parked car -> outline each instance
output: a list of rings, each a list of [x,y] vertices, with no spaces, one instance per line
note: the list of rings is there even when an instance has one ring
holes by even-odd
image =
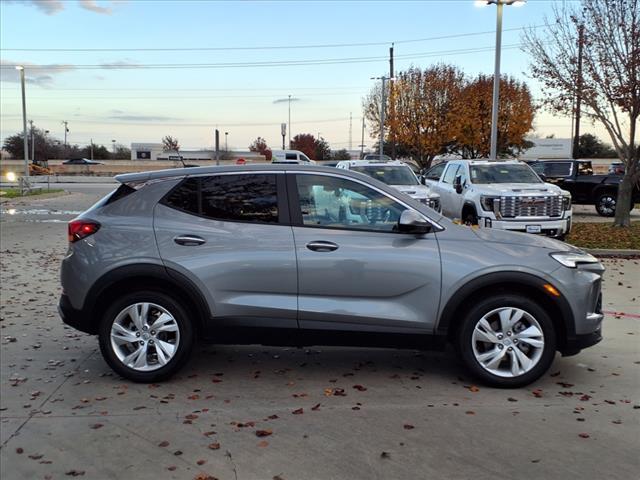
[[[624,163],[620,162],[613,162],[609,165],[608,170],[609,175],[610,174],[617,175],[624,175],[625,173],[625,167]]]
[[[371,161],[392,161],[392,158],[387,155],[383,154],[382,155],[378,154],[366,154],[362,159],[362,160]]]
[[[308,158],[303,152],[296,150],[273,150],[272,153],[272,163],[279,164],[305,164],[309,165],[311,164],[315,164],[315,161]]]
[[[542,237],[459,226],[419,202],[374,179],[355,172],[318,166],[254,164],[242,167],[204,167],[117,175],[120,187],[69,223],[69,248],[61,267],[62,296],[58,307],[65,324],[97,336],[104,360],[121,376],[137,382],[155,382],[171,376],[187,361],[196,340],[210,340],[216,343],[286,345],[373,345],[385,347],[442,348],[448,341],[455,344],[469,370],[486,383],[503,387],[523,386],[540,377],[550,366],[557,350],[568,356],[601,341],[602,301],[600,292],[603,268],[594,257],[570,245]]]
[[[570,193],[574,204],[594,205],[598,214],[607,217],[613,217],[615,214],[619,184],[623,178],[617,173],[611,173],[607,175],[594,175],[591,161],[585,160],[560,159],[556,160],[543,160],[526,162],[537,172],[544,175],[546,181],[554,183]],[[633,208],[635,202],[640,202],[640,190],[637,185],[633,191],[630,207]]]
[[[464,223],[482,227],[540,234],[563,239],[570,232],[572,218],[571,195],[557,186],[545,183],[538,176],[527,164],[517,161],[459,160],[451,160],[442,168],[440,178],[436,181],[431,178],[432,171],[428,172],[424,182],[436,192],[440,194],[443,214],[451,218],[458,218]]]
[[[63,164],[68,165],[100,165],[104,163],[84,158],[73,158],[67,160],[63,162]]]
[[[400,161],[389,161],[385,162],[361,160],[349,160],[339,162],[336,167],[342,169],[354,171],[364,174],[383,182],[421,202],[437,211],[441,211],[440,199],[439,195],[420,183],[410,166]]]

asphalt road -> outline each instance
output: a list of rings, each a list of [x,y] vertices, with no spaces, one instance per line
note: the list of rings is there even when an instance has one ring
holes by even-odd
[[[182,373],[169,382],[156,385],[134,385],[113,374],[101,358],[95,338],[64,327],[56,312],[59,263],[66,249],[66,221],[96,200],[98,191],[5,204],[0,219],[1,266],[0,333],[0,476],[3,480],[52,478],[135,479],[294,479],[629,479],[638,477],[640,442],[640,260],[606,260],[604,297],[607,314],[604,341],[574,357],[557,357],[549,373],[530,387],[517,390],[497,390],[474,384],[451,352],[431,353],[398,350],[317,347],[309,349],[219,346],[201,346]]]

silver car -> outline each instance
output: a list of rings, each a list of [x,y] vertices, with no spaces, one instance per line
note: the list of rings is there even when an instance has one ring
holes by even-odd
[[[601,340],[601,279],[604,268],[590,255],[557,240],[510,232],[474,229],[456,225],[423,204],[370,177],[354,172],[317,166],[255,165],[236,167],[204,167],[119,175],[120,187],[69,223],[69,250],[62,263],[61,276],[63,291],[58,308],[65,323],[97,336],[105,361],[119,374],[133,381],[154,382],[171,376],[186,362],[197,339],[221,343],[285,345],[368,345],[425,349],[454,344],[470,372],[489,385],[518,388],[535,380],[549,368],[557,351],[569,356]]]

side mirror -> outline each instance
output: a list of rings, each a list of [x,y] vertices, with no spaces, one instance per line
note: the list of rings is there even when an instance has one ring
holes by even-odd
[[[419,179],[420,184],[425,185],[426,185],[426,180],[424,176],[423,175],[419,175],[418,179]]]
[[[419,213],[413,210],[408,209],[403,211],[398,222],[398,230],[400,233],[419,234],[425,234],[430,232],[433,226]]]
[[[457,175],[454,179],[453,185],[455,190],[458,194],[461,194],[463,190],[462,183],[462,179],[461,175]]]

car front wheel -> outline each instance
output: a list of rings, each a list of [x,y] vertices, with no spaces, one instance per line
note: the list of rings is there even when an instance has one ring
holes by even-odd
[[[166,379],[178,371],[187,360],[191,352],[194,339],[193,328],[185,310],[179,302],[164,293],[148,291],[126,295],[114,301],[104,314],[100,327],[99,334],[100,349],[105,360],[115,372],[128,379],[137,382],[154,382]]]
[[[512,388],[524,386],[536,380],[548,370],[555,356],[556,344],[556,337],[552,322],[547,313],[536,303],[520,295],[506,294],[484,299],[469,310],[459,331],[458,346],[461,357],[471,372],[486,384],[503,388]]]

